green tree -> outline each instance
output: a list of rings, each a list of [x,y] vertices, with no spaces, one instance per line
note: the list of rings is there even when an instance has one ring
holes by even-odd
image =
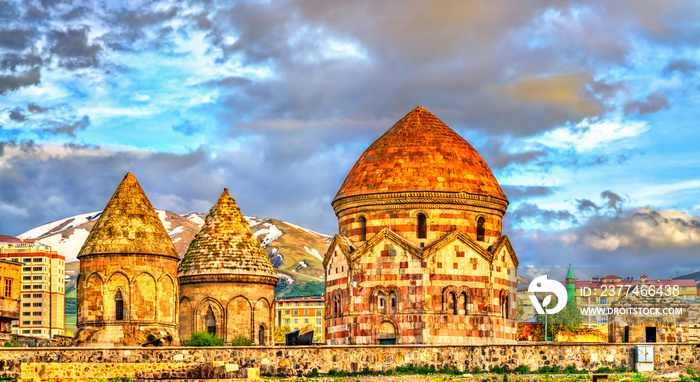
[[[538,314],[536,318],[536,322],[541,325],[544,334],[545,315],[548,327],[547,333],[550,337],[554,338],[558,332],[562,330],[575,332],[582,329],[583,318],[575,299],[571,299],[567,304],[563,310],[555,314],[551,314],[547,315],[543,314]],[[553,295],[550,304],[547,306],[554,307],[557,303],[557,297]]]
[[[519,323],[522,321],[524,314],[524,308],[523,304],[520,303],[520,301],[517,301],[516,315],[517,321],[515,322]]]
[[[291,329],[289,325],[286,324],[280,327],[278,326],[275,327],[275,342],[284,342],[287,340],[286,339],[285,335],[291,332]]]

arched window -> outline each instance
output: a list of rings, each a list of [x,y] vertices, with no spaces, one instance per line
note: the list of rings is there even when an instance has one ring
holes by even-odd
[[[509,297],[507,292],[503,291],[501,295],[501,313],[502,317],[508,319],[509,313],[508,314],[509,306]]]
[[[260,325],[259,328],[259,345],[264,345],[266,344],[265,339],[265,329],[264,325]]]
[[[341,301],[342,301],[340,292],[339,292],[335,294],[335,313],[336,317],[340,317],[342,314],[342,310]]]
[[[115,309],[116,313],[115,318],[118,321],[124,320],[124,304],[123,297],[121,291],[122,290],[117,290],[117,292],[115,298]]]
[[[208,333],[214,335],[216,334],[216,319],[212,310],[211,306],[209,306],[208,309],[205,319],[205,323],[206,327]]]
[[[459,313],[459,306],[457,294],[455,292],[451,292],[450,294],[452,303],[453,310],[453,314],[456,315],[460,314]]]
[[[359,235],[358,233],[359,238],[357,238],[361,241],[365,241],[366,239],[366,219],[363,215],[358,218],[359,228]]]
[[[469,314],[470,296],[465,292],[464,294],[463,292],[464,300],[464,311],[465,315],[467,315]]]
[[[378,312],[384,314],[385,312],[386,307],[385,298],[384,296],[381,292],[378,297]]]
[[[390,299],[389,306],[389,310],[391,314],[396,314],[397,310],[397,301],[396,294],[393,292],[391,292],[389,296],[389,301]]]
[[[426,217],[423,213],[419,213],[417,216],[418,223],[417,228],[417,236],[420,240],[421,239],[427,238],[427,221]]]
[[[485,227],[484,229],[485,220],[482,216],[477,219],[477,227],[476,231],[477,235],[477,241],[485,241]]]

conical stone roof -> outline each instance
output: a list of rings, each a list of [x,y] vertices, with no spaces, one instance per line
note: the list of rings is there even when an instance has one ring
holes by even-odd
[[[465,193],[493,197],[507,202],[507,198],[487,165],[479,154],[469,143],[422,106],[418,106],[400,120],[384,134],[368,147],[355,164],[335,197],[334,202],[344,198],[353,196],[385,193],[422,191],[433,192]]]
[[[133,174],[129,171],[124,178],[103,211],[82,247],[77,257],[95,254],[152,254],[172,257],[179,260],[179,256],[166,230],[144,192]]]
[[[200,232],[196,235],[179,265],[178,272],[179,277],[192,275],[213,274],[233,274],[270,276],[277,277],[277,273],[257,238],[253,234],[245,218],[241,213],[234,200],[226,188],[215,205],[210,211]]]

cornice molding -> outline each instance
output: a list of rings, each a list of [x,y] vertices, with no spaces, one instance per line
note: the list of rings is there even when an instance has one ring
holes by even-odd
[[[277,285],[279,278],[274,276],[251,275],[239,274],[200,274],[194,275],[178,276],[179,283],[180,285],[204,283],[218,283],[231,282],[246,283],[265,284],[273,286],[273,287]]]
[[[447,205],[451,208],[460,207],[476,207],[490,209],[499,212],[501,216],[505,213],[508,205],[507,201],[489,196],[471,194],[464,192],[457,193],[451,192],[441,192],[414,191],[410,192],[383,193],[351,196],[342,198],[334,201],[332,205],[337,216],[343,211],[353,208],[357,208],[362,210],[387,209],[428,208],[438,205]]]

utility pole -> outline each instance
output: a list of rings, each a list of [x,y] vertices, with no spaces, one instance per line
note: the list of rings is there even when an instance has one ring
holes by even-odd
[[[545,312],[545,341],[548,341],[548,325],[547,321],[548,315],[546,309]]]

